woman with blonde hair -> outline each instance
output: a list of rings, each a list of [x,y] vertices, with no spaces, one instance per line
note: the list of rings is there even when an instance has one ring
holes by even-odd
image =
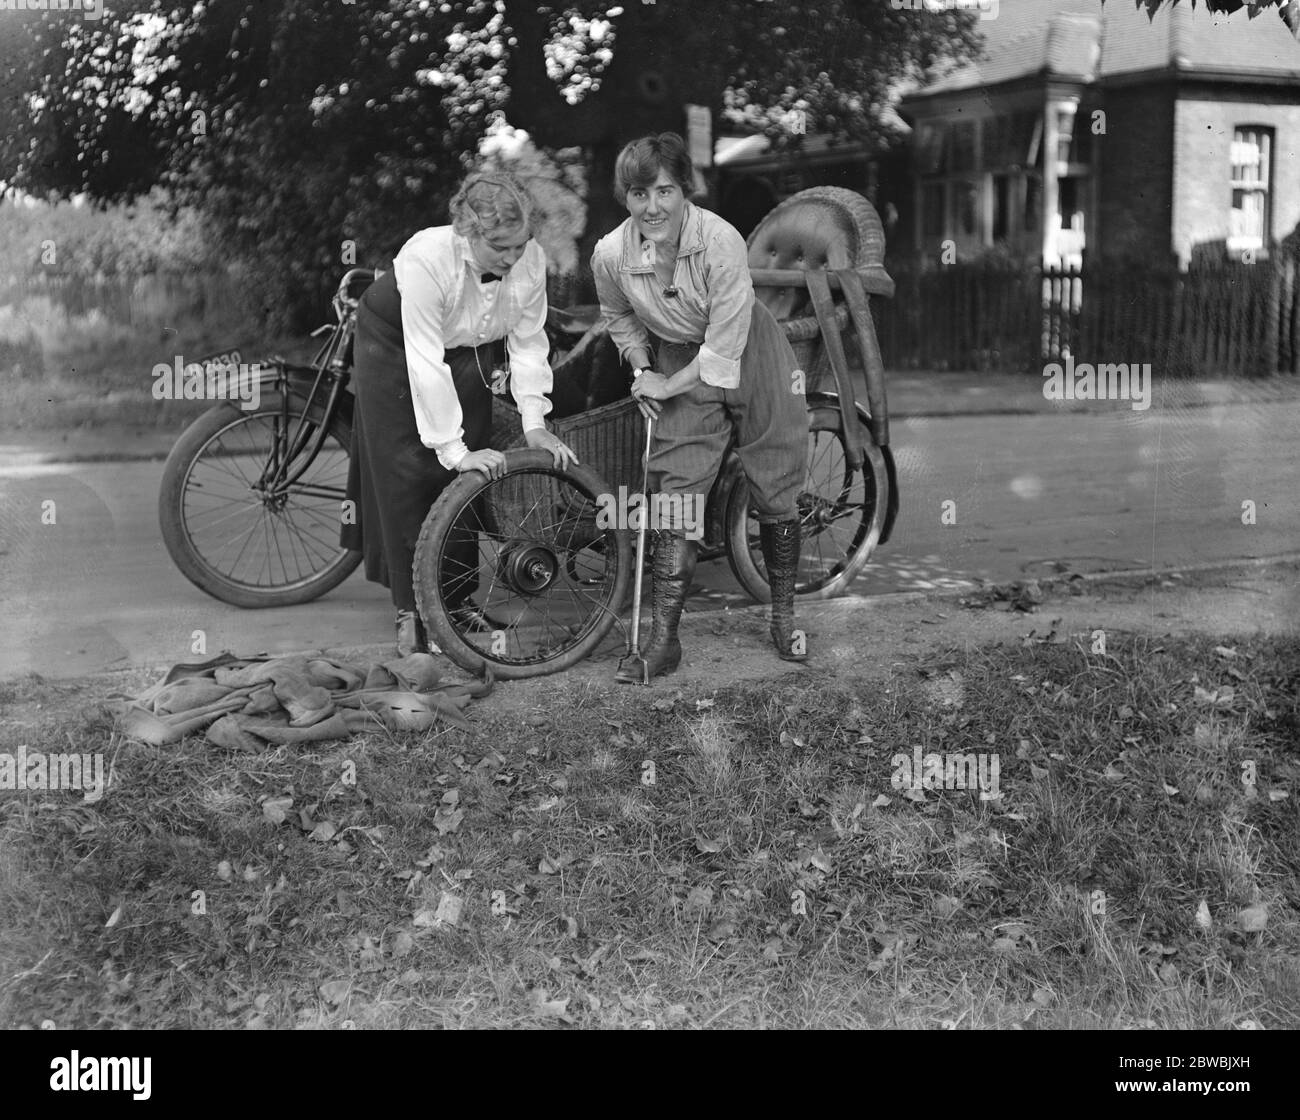
[[[548,360],[546,258],[533,238],[537,213],[526,191],[509,172],[471,173],[450,202],[451,224],[420,230],[401,247],[390,270],[368,287],[358,307],[352,383],[356,396],[348,496],[355,503],[356,523],[343,525],[342,545],[363,551],[367,579],[389,587],[396,610],[398,656],[430,650],[414,599],[412,564],[420,529],[433,502],[459,473],[476,469],[494,478],[505,472],[505,455],[489,447],[493,393],[503,393],[507,376],[529,447],[550,450],[558,467],[577,461],[573,452],[544,426],[553,380]],[[470,538],[447,546],[442,589],[451,616],[467,630],[491,630],[499,626],[471,598],[476,586],[477,542]],[[494,344],[504,339],[508,372],[494,370]]]

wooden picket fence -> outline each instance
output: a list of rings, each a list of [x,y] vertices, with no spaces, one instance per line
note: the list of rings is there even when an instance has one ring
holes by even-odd
[[[1021,372],[1041,372],[1043,365],[1071,355],[1079,362],[1148,363],[1168,376],[1227,377],[1300,374],[1300,256],[1277,254],[1252,265],[1230,262],[1191,269],[1091,264],[1072,269],[969,265],[921,271],[890,267],[898,288],[893,300],[873,300],[873,311],[887,368]]]
[[[893,300],[874,299],[871,307],[887,368],[1041,373],[1044,364],[1072,355],[1077,362],[1148,363],[1166,375],[1196,377],[1300,375],[1300,254],[1279,252],[1252,265],[1228,262],[1181,272],[1175,268],[1087,264],[1083,268],[1059,269],[973,264],[918,271],[893,262],[888,266],[897,286]],[[238,287],[229,276],[190,274],[95,280],[72,276],[0,277],[0,305],[43,294],[73,316],[95,311],[118,323],[142,326],[171,321],[179,311],[200,317],[228,317],[238,313]],[[560,307],[595,299],[585,278],[551,278],[551,300]]]

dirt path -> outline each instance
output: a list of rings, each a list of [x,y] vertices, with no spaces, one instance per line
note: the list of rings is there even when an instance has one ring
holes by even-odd
[[[992,592],[961,595],[907,594],[866,599],[853,597],[798,606],[797,623],[807,630],[810,657],[803,667],[779,661],[769,647],[765,606],[687,612],[682,625],[683,661],[679,671],[643,690],[648,704],[682,691],[703,692],[738,681],[776,680],[792,674],[828,674],[847,683],[884,677],[892,670],[953,649],[968,649],[996,643],[1046,641],[1092,643],[1094,631],[1158,636],[1203,633],[1216,644],[1237,634],[1300,634],[1300,561],[1266,565],[1247,565],[1166,576],[1109,577],[1040,585],[1041,600],[1033,611],[1018,610]],[[565,706],[631,690],[612,680],[626,640],[618,626],[589,660],[564,674],[499,683],[492,696],[470,707],[470,719],[480,705],[553,719]],[[159,679],[163,665],[92,677],[71,690],[102,696],[114,691],[136,693]],[[391,653],[384,645],[326,651],[345,658],[383,658]],[[22,687],[13,698],[22,707]]]
[[[875,599],[847,598],[799,606],[797,622],[807,628],[810,658],[803,668],[778,661],[768,643],[765,608],[756,607],[687,614],[682,624],[683,664],[674,675],[657,681],[645,694],[663,697],[678,689],[706,689],[742,680],[776,679],[794,673],[820,673],[853,680],[883,676],[892,668],[952,648],[970,648],[995,643],[1042,640],[1090,642],[1094,631],[1182,635],[1201,632],[1215,639],[1259,633],[1300,635],[1300,562],[1186,573],[1177,577],[1117,577],[1041,586],[1043,600],[1031,614],[1011,607],[1010,602],[993,600],[986,608],[969,605],[976,596],[888,596]],[[622,638],[611,636],[592,659],[561,677],[504,684],[492,700],[525,709],[554,710],[565,696],[618,688],[611,678],[623,651]]]
[[[683,661],[679,671],[643,690],[649,704],[682,690],[705,691],[738,681],[775,680],[791,674],[828,674],[847,681],[884,677],[892,669],[953,648],[972,648],[994,643],[1051,640],[1091,643],[1093,632],[1163,635],[1205,634],[1216,643],[1235,634],[1300,634],[1300,562],[1262,566],[1245,566],[1157,577],[1115,577],[1041,585],[1042,601],[1029,613],[991,596],[896,595],[870,599],[851,597],[800,606],[797,621],[807,629],[810,658],[803,667],[777,660],[767,638],[766,607],[687,612],[682,623]],[[588,661],[561,675],[500,683],[487,703],[501,710],[553,716],[567,704],[628,688],[612,680],[626,640],[618,627]],[[372,656],[382,654],[382,647],[365,647]],[[972,605],[980,597],[988,600],[988,606]]]

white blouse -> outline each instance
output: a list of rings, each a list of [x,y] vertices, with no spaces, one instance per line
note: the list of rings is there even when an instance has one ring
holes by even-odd
[[[535,240],[529,240],[521,257],[499,282],[482,283],[467,239],[448,226],[426,228],[407,240],[394,260],[395,279],[401,298],[402,325],[413,407],[422,444],[436,451],[441,465],[453,471],[469,450],[464,442],[463,413],[444,354],[446,349],[478,345],[505,337],[510,363],[510,385],[526,431],[545,426],[543,418],[550,411],[553,376],[548,361],[549,344],[544,329],[547,313],[545,254]],[[491,369],[484,366],[483,375],[490,378]]]

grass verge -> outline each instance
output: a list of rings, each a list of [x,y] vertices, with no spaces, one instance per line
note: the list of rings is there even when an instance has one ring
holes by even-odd
[[[114,778],[103,799],[86,804],[77,793],[0,792],[0,1023],[70,1027],[590,1026],[1167,1028],[1294,1027],[1300,1021],[1298,768],[1300,648],[1293,639],[1238,640],[1234,646],[1110,635],[1108,656],[1061,644],[1002,645],[929,656],[903,671],[728,686],[714,691],[611,690],[560,678],[534,713],[483,701],[472,733],[361,737],[320,751],[223,752],[191,740],[167,749],[122,742],[80,688],[33,681],[6,688],[1,750],[104,751]],[[977,790],[899,789],[900,763],[920,752],[998,756],[999,799],[982,800]]]

